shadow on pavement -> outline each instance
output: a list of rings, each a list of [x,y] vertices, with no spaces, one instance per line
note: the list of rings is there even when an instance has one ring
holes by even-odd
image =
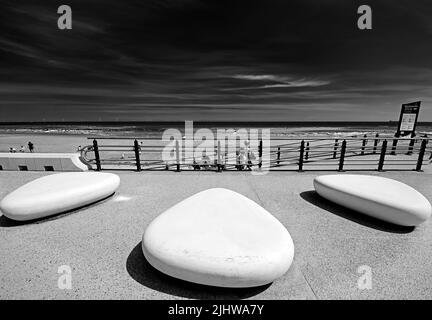
[[[128,256],[126,264],[126,268],[130,276],[139,283],[151,289],[179,297],[195,299],[213,299],[217,300],[222,299],[242,299],[252,297],[266,290],[271,284],[257,287],[247,288],[225,288],[202,285],[189,282],[174,278],[160,272],[151,266],[145,258],[142,249],[142,244],[140,241],[135,247]]]
[[[307,191],[301,193],[300,196],[306,201],[318,207],[331,213],[362,225],[382,231],[393,233],[400,233],[400,234],[412,232],[416,227],[411,227],[401,226],[386,222],[369,216],[364,214],[344,207],[334,203],[322,197],[315,191]]]
[[[77,212],[91,208],[106,202],[110,200],[114,193],[104,198],[88,204],[63,212],[49,216],[43,218],[25,221],[18,221],[10,219],[3,215],[0,216],[0,227],[6,228],[11,227],[15,227],[42,223],[55,220],[60,219],[72,214],[76,214]]]

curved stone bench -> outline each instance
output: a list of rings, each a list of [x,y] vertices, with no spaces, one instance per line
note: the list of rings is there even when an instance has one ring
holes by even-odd
[[[143,236],[142,246],[144,255],[149,263],[161,272],[180,279],[200,284],[223,287],[253,287],[267,284],[284,275],[292,263],[294,254],[294,245],[290,235],[285,227],[270,213],[253,201],[242,195],[233,191],[221,188],[215,188],[200,192],[180,202],[160,215],[150,223]]]
[[[0,170],[17,171],[86,171],[91,168],[81,157],[80,153],[0,153]]]
[[[416,226],[424,222],[430,218],[432,210],[430,202],[420,193],[413,188],[399,181],[383,177],[367,175],[335,174],[319,176],[314,179],[314,185],[315,189],[320,196],[340,205],[345,207],[384,221],[403,226]]]
[[[70,172],[49,175],[36,179],[22,186],[5,196],[0,203],[0,209],[6,217],[19,221],[27,221],[46,217],[78,208],[101,200],[113,194],[119,186],[120,182],[119,176],[111,173],[87,172]]]

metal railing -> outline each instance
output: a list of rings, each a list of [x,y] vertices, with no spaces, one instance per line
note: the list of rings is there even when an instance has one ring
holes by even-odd
[[[259,140],[258,146],[245,149],[238,146],[235,156],[229,155],[219,141],[215,140],[214,149],[212,153],[200,159],[185,156],[191,150],[184,146],[182,142],[176,141],[173,150],[176,159],[172,161],[164,161],[161,157],[166,141],[144,138],[90,137],[92,144],[82,148],[81,152],[83,159],[98,171],[105,169],[114,170],[173,170],[177,171],[188,170],[213,170],[218,172],[230,170],[256,170],[260,169],[273,170],[299,171],[314,170],[320,171],[327,170],[345,171],[352,170],[412,170],[421,171],[423,166],[431,162],[432,156],[432,145],[427,138],[406,139],[387,137],[382,138],[377,134],[371,138],[366,136],[359,138],[346,137],[328,138],[285,138],[279,137],[271,139],[271,145],[267,150],[270,159],[263,159],[263,141]]]

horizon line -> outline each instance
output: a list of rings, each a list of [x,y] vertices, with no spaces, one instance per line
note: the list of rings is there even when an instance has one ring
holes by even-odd
[[[31,125],[56,124],[156,124],[182,124],[188,121],[193,121],[193,123],[197,123],[201,124],[205,123],[214,124],[243,124],[247,123],[252,124],[289,124],[316,123],[331,124],[354,123],[387,124],[391,122],[391,124],[400,122],[398,120],[378,121],[352,121],[344,120],[326,121],[322,120],[312,121],[216,121],[202,120],[166,121],[141,121],[123,120],[115,121],[111,120],[103,121],[60,121],[0,121],[0,125]],[[418,121],[417,124],[432,124],[432,121]]]

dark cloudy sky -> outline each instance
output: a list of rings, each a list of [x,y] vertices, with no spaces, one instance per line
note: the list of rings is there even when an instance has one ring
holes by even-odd
[[[135,0],[84,0],[40,1],[0,0],[0,121],[83,120],[159,120],[314,121],[318,120],[367,121],[397,120],[401,103],[422,100],[421,121],[432,121],[432,3],[428,0],[379,0],[361,1],[339,0]],[[362,31],[357,28],[357,7],[368,3],[373,9],[373,30]],[[73,12],[73,30],[57,29],[57,7],[62,4],[71,5]]]

